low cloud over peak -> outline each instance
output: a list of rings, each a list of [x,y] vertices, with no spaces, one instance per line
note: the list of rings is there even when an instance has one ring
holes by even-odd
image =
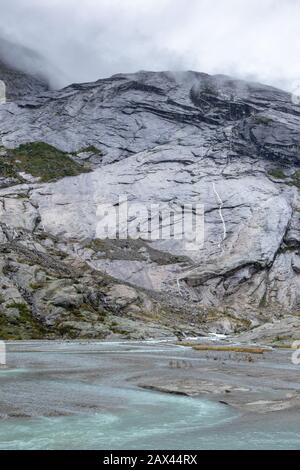
[[[43,72],[54,87],[61,87],[73,82],[91,81],[120,72],[131,72],[139,70],[177,70],[192,69],[210,73],[222,73],[267,83],[290,90],[300,78],[300,64],[298,54],[300,42],[298,30],[300,19],[300,2],[296,0],[243,0],[188,0],[87,0],[83,3],[77,0],[11,0],[7,2],[1,0],[0,38],[33,51],[32,59],[28,55],[25,66],[40,75],[42,66]],[[15,65],[24,68],[24,64],[19,64],[20,58],[4,45],[5,53]]]

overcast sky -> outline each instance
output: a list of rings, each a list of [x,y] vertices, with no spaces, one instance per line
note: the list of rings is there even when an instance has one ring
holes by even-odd
[[[133,72],[139,70],[196,70],[209,73],[222,73],[272,84],[289,90],[293,90],[294,82],[300,80],[300,0],[70,0],[0,0],[0,37],[34,50],[46,60],[45,70],[53,85],[63,86],[73,82],[91,81],[121,72]],[[35,60],[32,67],[37,67]]]

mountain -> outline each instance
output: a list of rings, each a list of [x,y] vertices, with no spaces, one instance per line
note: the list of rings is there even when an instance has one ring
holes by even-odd
[[[294,103],[290,94],[265,85],[195,72],[140,72],[135,74],[120,74],[93,83],[75,84],[59,91],[45,91],[22,95],[0,107],[1,168],[0,190],[2,285],[1,322],[5,330],[13,332],[20,316],[26,323],[29,317],[38,333],[79,337],[107,336],[112,332],[133,337],[144,337],[156,334],[204,334],[208,332],[228,333],[246,331],[266,324],[276,326],[276,332],[288,322],[293,324],[292,336],[300,332],[300,194],[300,107]],[[173,210],[186,205],[204,205],[204,245],[199,238],[192,251],[184,239],[149,240],[144,239],[104,240],[97,238],[97,232],[108,220],[98,212],[104,203],[112,210],[119,205],[120,195],[132,204],[155,205],[163,210]],[[167,223],[176,230],[176,216]],[[137,220],[137,215],[131,215],[131,227]]]
[[[6,94],[8,100],[13,100],[42,93],[49,90],[49,86],[46,79],[43,76],[42,70],[44,65],[42,60],[37,54],[32,51],[0,38],[0,80],[4,81],[6,85]],[[36,71],[34,76],[25,72],[28,71],[34,67]],[[15,64],[20,64],[17,68]]]

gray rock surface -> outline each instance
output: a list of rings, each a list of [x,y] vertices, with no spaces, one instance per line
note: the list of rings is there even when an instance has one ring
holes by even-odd
[[[289,94],[271,87],[236,80],[223,76],[210,76],[200,73],[140,72],[136,74],[121,74],[93,83],[72,85],[62,90],[28,96],[0,107],[0,143],[4,148],[15,148],[26,142],[43,141],[69,153],[75,161],[89,162],[95,171],[45,184],[32,182],[21,186],[9,186],[0,192],[0,207],[3,238],[8,230],[15,239],[15,230],[32,235],[37,230],[46,234],[48,241],[54,237],[60,251],[70,258],[86,264],[91,269],[132,285],[134,290],[145,289],[153,295],[161,295],[176,308],[181,309],[216,332],[227,332],[250,327],[300,313],[300,257],[299,253],[300,231],[300,161],[299,156],[300,134],[300,107],[293,104]],[[119,195],[127,196],[130,203],[159,204],[159,208],[169,210],[185,204],[204,204],[205,224],[204,244],[199,241],[193,248],[184,240],[169,239],[159,240],[97,240],[98,229],[108,221],[98,213],[102,204],[107,204],[112,209],[119,203]],[[56,309],[80,305],[82,299],[71,284],[54,288],[56,292],[51,301]],[[129,287],[121,287],[115,297],[117,305],[125,305],[133,297]],[[168,222],[170,226],[176,228],[176,217]],[[132,216],[130,223],[133,227],[138,217]],[[43,291],[39,296],[51,295]]]
[[[48,85],[42,80],[38,78],[29,75],[17,70],[12,69],[0,60],[0,79],[5,83],[6,87],[6,97],[8,101],[15,100],[19,98],[25,99],[30,96],[31,98],[35,95],[40,93],[47,92],[49,89]]]

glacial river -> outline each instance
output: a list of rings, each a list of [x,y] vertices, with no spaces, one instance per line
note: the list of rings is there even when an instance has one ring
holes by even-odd
[[[86,345],[58,343],[54,345],[29,343],[21,346],[13,345],[8,353],[8,370],[0,370],[0,408],[3,418],[0,422],[0,449],[177,449],[300,449],[300,431],[299,420],[282,417],[279,421],[273,412],[266,420],[264,416],[253,419],[245,419],[237,410],[223,404],[207,399],[161,393],[140,388],[128,381],[128,374],[136,374],[138,381],[142,366],[154,369],[184,354],[183,350],[173,345],[155,344],[148,345],[108,344]],[[4,416],[6,411],[9,417]]]

